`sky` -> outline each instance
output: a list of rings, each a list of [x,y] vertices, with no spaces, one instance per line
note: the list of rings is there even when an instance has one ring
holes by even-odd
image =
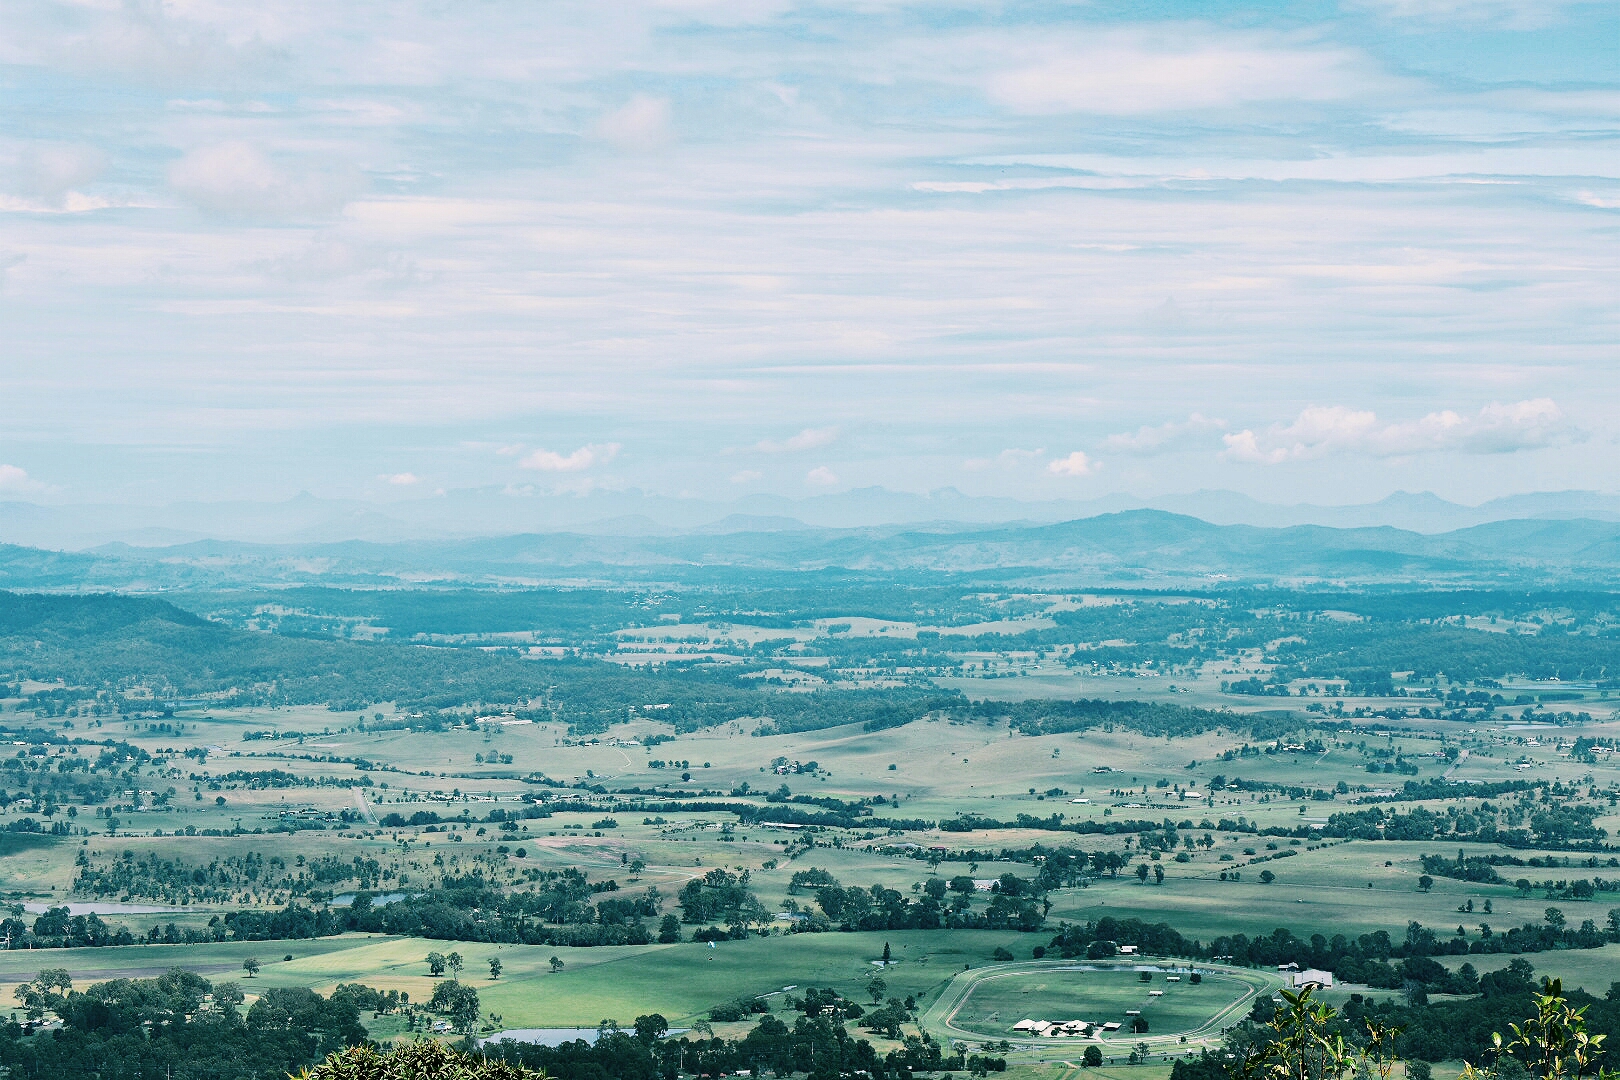
[[[801,497],[873,486],[1045,500],[1231,488],[1273,502],[1352,503],[1423,489],[1463,503],[1536,490],[1620,490],[1620,5],[1549,0],[1347,0],[1341,3],[803,3],[792,0],[592,2],[8,0],[0,20],[0,499],[61,503],[277,500],[301,492],[385,502],[477,487],[524,498],[618,490],[722,500],[760,493]]]

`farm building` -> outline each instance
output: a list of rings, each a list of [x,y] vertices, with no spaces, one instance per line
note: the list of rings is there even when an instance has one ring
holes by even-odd
[[[1304,969],[1291,974],[1291,985],[1295,990],[1304,988],[1323,989],[1330,988],[1334,985],[1332,972],[1316,969]]]

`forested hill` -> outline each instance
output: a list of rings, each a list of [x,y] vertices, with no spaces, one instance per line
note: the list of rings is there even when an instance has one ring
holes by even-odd
[[[63,596],[0,593],[0,681],[29,679],[66,686],[37,694],[36,710],[78,702],[114,713],[130,706],[126,691],[139,686],[151,691],[150,703],[211,697],[223,704],[327,704],[336,709],[362,709],[386,701],[431,723],[437,713],[502,707],[532,718],[561,721],[581,731],[600,731],[626,715],[629,708],[655,702],[665,706],[658,715],[685,731],[746,718],[782,732],[860,723],[877,728],[906,723],[934,710],[963,704],[960,695],[927,686],[786,693],[763,690],[740,679],[747,669],[645,671],[600,661],[573,658],[527,659],[513,653],[400,644],[343,642],[242,631],[207,621],[162,600],[105,595]]]

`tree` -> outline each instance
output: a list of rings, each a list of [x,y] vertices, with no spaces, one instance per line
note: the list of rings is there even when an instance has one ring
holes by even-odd
[[[564,966],[564,962],[558,956],[554,955],[549,959],[550,970],[554,973],[560,972]]]
[[[446,966],[446,956],[436,951],[432,951],[424,958],[430,969],[430,977],[439,977],[444,974]]]
[[[429,1003],[430,1010],[446,1015],[456,1032],[469,1035],[476,1029],[481,1013],[478,995],[474,988],[453,980],[437,983]]]
[[[1153,871],[1156,884],[1162,884],[1166,875],[1163,865],[1154,864]]]
[[[1435,881],[1430,875],[1424,874],[1419,877],[1418,882],[1418,887],[1420,891],[1427,892],[1431,890]]]
[[[1086,1047],[1083,1057],[1082,1062],[1085,1067],[1099,1067],[1103,1064],[1103,1059],[1101,1051],[1099,1047],[1095,1045],[1091,1045]]]
[[[1267,869],[1261,872],[1259,876],[1260,881],[1265,884],[1272,884],[1275,880],[1275,875],[1271,870]]]
[[[867,979],[866,989],[874,1005],[879,1004],[887,987],[886,981],[879,976],[872,976]]]
[[[1139,1034],[1148,1032],[1149,1026],[1146,1017],[1139,1015],[1132,1020],[1132,1032]]]
[[[1145,883],[1150,872],[1147,863],[1139,863],[1136,868],[1135,872],[1140,882]]]
[[[889,943],[885,942],[883,946],[882,955],[881,959],[886,966],[889,963],[891,958],[891,948]]]
[[[680,920],[675,914],[666,914],[661,918],[658,935],[658,941],[665,944],[681,942]]]
[[[1544,912],[1544,918],[1548,925],[1555,930],[1561,930],[1565,927],[1566,919],[1564,913],[1559,909],[1555,907],[1547,907]]]
[[[464,958],[457,952],[451,952],[445,957],[445,962],[451,973],[454,980],[459,981],[459,975],[465,966]]]
[[[242,967],[248,978],[252,978],[256,976],[260,970],[261,966],[261,961],[256,957],[249,957],[244,959],[242,963]]]
[[[670,1027],[667,1020],[662,1014],[654,1013],[639,1016],[635,1018],[633,1028],[636,1038],[646,1044],[651,1044],[666,1035]]]
[[[212,994],[214,1011],[222,1015],[228,1012],[232,1012],[245,1001],[245,996],[239,984],[233,981],[226,981],[214,985]]]
[[[14,995],[23,1006],[28,1019],[38,1022],[47,1011],[65,1020],[68,997],[72,990],[71,973],[65,969],[46,969],[39,972],[35,979],[15,988]]]
[[[489,963],[490,977],[492,981],[499,979],[503,967],[502,962],[499,957],[491,957]]]

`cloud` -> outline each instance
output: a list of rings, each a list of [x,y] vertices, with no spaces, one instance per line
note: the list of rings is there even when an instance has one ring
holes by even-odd
[[[1026,450],[1019,448],[1008,448],[993,457],[968,459],[964,463],[964,468],[974,472],[994,468],[1009,470],[1045,454],[1045,449]]]
[[[1254,35],[1215,35],[1203,32],[1166,36],[1123,30],[1029,48],[1023,61],[989,76],[986,87],[991,99],[1016,112],[1027,114],[1087,113],[1129,115],[1178,110],[1227,108],[1255,102],[1342,100],[1384,80],[1361,52],[1341,47],[1303,46]]]
[[[671,141],[673,134],[671,127],[670,104],[669,99],[645,94],[635,94],[624,106],[601,117],[596,126],[596,134],[605,141],[621,149],[632,150],[655,149]]]
[[[277,163],[258,147],[245,142],[233,141],[198,148],[184,155],[169,171],[169,185],[181,196],[206,213],[229,218],[296,218],[328,214],[340,208],[360,187],[358,176],[344,170],[323,169],[310,162]]]
[[[1432,412],[1416,420],[1385,424],[1371,411],[1336,406],[1307,408],[1288,426],[1275,425],[1262,435],[1248,429],[1223,436],[1226,447],[1221,456],[1228,461],[1268,465],[1316,458],[1336,453],[1359,453],[1377,457],[1400,457],[1436,452],[1495,454],[1560,445],[1583,438],[1583,433],[1568,423],[1560,408],[1549,398],[1538,398],[1510,404],[1489,403],[1471,417],[1449,410]]]
[[[1489,23],[1503,24],[1518,29],[1530,29],[1545,26],[1558,20],[1564,8],[1574,6],[1567,0],[1356,0],[1350,6],[1372,11],[1392,19],[1401,19],[1446,25]]]
[[[831,444],[838,438],[839,430],[835,426],[825,428],[806,428],[790,438],[781,441],[767,439],[756,443],[753,449],[761,453],[772,454],[798,452],[817,448]]]
[[[830,487],[839,483],[839,477],[829,468],[825,466],[818,466],[807,473],[805,481],[809,485],[819,487]]]
[[[544,472],[578,472],[612,461],[617,455],[621,447],[618,443],[592,444],[577,449],[566,455],[551,450],[537,449],[519,462],[519,467]]]
[[[31,478],[23,468],[9,464],[0,464],[0,492],[37,492],[45,490],[47,486]]]
[[[1054,460],[1048,464],[1047,471],[1055,475],[1072,476],[1083,476],[1091,474],[1100,468],[1100,464],[1083,452],[1075,451],[1066,457]]]
[[[739,485],[753,483],[763,479],[763,473],[757,470],[742,470],[733,474],[729,479],[730,483]]]
[[[1205,417],[1195,411],[1183,422],[1169,422],[1155,426],[1143,426],[1133,433],[1119,433],[1108,436],[1102,443],[1103,450],[1111,453],[1147,456],[1177,451],[1205,443],[1207,436],[1227,428],[1227,421]]]
[[[410,486],[420,482],[420,478],[409,472],[379,475],[379,479],[391,485],[400,486]]]
[[[72,190],[95,180],[104,172],[107,163],[106,154],[93,147],[69,144],[34,144],[22,148],[12,156],[0,173],[6,174],[6,188],[13,193],[59,206]]]

